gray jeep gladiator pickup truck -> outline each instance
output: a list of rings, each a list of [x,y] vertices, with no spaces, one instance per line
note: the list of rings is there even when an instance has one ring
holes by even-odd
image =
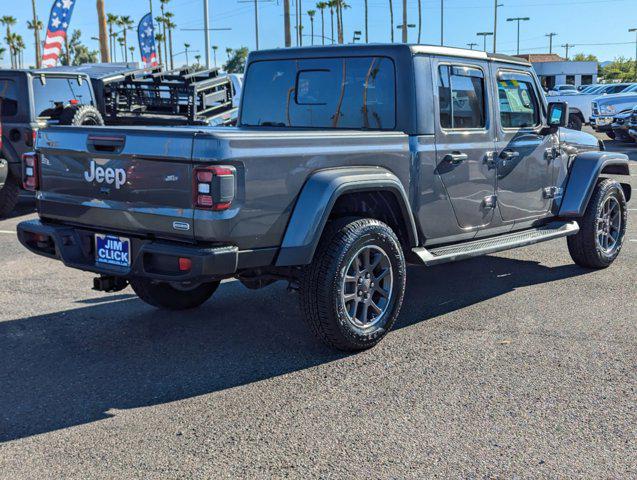
[[[169,128],[53,127],[38,132],[35,153],[25,158],[24,174],[35,185],[39,220],[20,223],[18,230],[20,242],[34,253],[61,260],[66,266],[97,273],[93,288],[112,292],[130,285],[141,299],[157,308],[186,309],[202,305],[226,278],[235,277],[251,289],[284,279],[300,293],[302,314],[315,334],[328,345],[342,350],[361,350],[377,344],[394,324],[403,301],[408,263],[432,266],[566,236],[573,261],[586,268],[605,268],[613,262],[622,248],[631,193],[627,156],[604,151],[603,143],[588,134],[567,130],[568,106],[564,103],[547,104],[531,66],[521,59],[452,48],[399,45],[369,45],[287,49],[253,52],[249,58],[237,128]]]

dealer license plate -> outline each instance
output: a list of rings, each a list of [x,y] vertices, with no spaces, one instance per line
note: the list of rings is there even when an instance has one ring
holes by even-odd
[[[124,267],[130,266],[130,239],[122,237],[106,234],[95,234],[95,256],[97,264],[105,264]]]

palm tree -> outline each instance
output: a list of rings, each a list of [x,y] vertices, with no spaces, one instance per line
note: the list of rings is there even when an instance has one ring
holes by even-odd
[[[12,68],[18,68],[15,66],[14,49],[12,48],[11,33],[11,27],[17,23],[17,20],[12,16],[5,15],[5,16],[0,17],[0,24],[6,26],[6,35],[5,39],[8,45],[10,50],[11,60],[11,64]]]
[[[316,10],[311,9],[307,11],[307,13],[310,19],[311,25],[311,44],[314,45],[314,17],[316,13]]]
[[[336,4],[337,0],[329,0],[327,3],[328,8],[329,6],[331,21],[331,43],[334,44],[334,8]]]
[[[337,12],[338,37],[339,44],[344,44],[344,33],[343,12],[344,10],[350,8],[350,5],[343,0],[336,0]]]
[[[127,41],[127,31],[131,29],[134,25],[134,23],[130,16],[121,16],[118,20],[118,24],[122,29],[124,52],[125,62],[128,62]]]
[[[296,13],[297,21],[297,41],[298,45],[302,46],[303,44],[302,31],[303,27],[302,10],[302,0],[297,0],[297,9]]]
[[[188,51],[191,45],[188,43],[184,43],[185,50],[186,62],[186,67],[190,66],[189,65],[189,62]]]
[[[17,39],[17,35],[11,31],[5,39],[8,47],[9,47],[10,58],[11,64],[11,68],[18,68],[16,60],[16,49]]]
[[[39,68],[41,67],[41,53],[40,32],[43,26],[42,22],[38,20],[36,9],[36,0],[32,0],[32,6],[33,18],[32,22],[27,22],[31,24],[27,27],[34,30],[35,51],[36,61],[36,67]]]
[[[283,4],[284,10],[284,31],[285,47],[291,47],[291,42],[290,9],[290,0],[284,0]]]
[[[135,46],[132,45],[129,47],[128,48],[131,53],[131,61],[134,61],[134,56]]]
[[[16,63],[19,68],[23,68],[23,53],[26,47],[22,35],[15,35],[15,47]]]
[[[418,33],[418,42],[420,45],[421,40],[422,26],[422,5],[421,0],[418,0],[418,16],[419,20]]]
[[[121,51],[122,57],[126,59],[125,61],[127,61],[126,42],[125,38],[123,36],[117,38],[117,42],[119,43]]]
[[[109,13],[108,12],[106,21],[108,26],[109,34],[109,45],[110,55],[113,59],[113,61],[116,61],[116,50],[115,46],[116,38],[117,34],[114,34],[113,29],[114,25],[118,25],[119,16]]]
[[[176,24],[172,22],[172,18],[174,18],[174,14],[170,12],[166,12],[164,15],[165,21],[165,26],[168,31],[168,44],[169,48],[170,68],[172,69],[174,68],[173,63],[173,49],[172,32],[175,27],[176,29]]]
[[[155,33],[155,38],[157,46],[158,51],[159,63],[160,65],[164,65],[162,50],[162,42],[164,41],[164,37],[162,33],[157,33],[156,35]]]
[[[201,55],[197,54],[199,55],[195,55],[196,65],[198,67],[202,66],[201,65],[200,61],[201,59]]]
[[[325,39],[324,10],[328,7],[328,3],[324,1],[323,1],[316,3],[316,8],[320,11],[321,17],[321,29],[322,45],[326,44],[325,43]]]
[[[101,62],[110,62],[110,50],[107,44],[107,39],[109,38],[107,32],[107,22],[105,12],[105,4],[104,0],[96,0],[96,6],[98,18],[99,39]]]
[[[160,4],[161,16],[158,20],[163,26],[164,44],[164,50],[166,58],[166,62],[168,66],[169,57],[168,52],[169,52],[167,42],[168,38],[167,31],[166,33],[167,28],[166,21],[167,23],[167,18],[165,14],[165,8],[171,0],[160,0]],[[170,55],[170,61],[172,66],[172,55]]]
[[[217,45],[213,45],[212,47],[214,60],[214,65],[216,69],[217,67],[217,51],[219,47]]]
[[[36,59],[36,68],[41,68],[41,52],[39,40],[40,36],[40,32],[43,27],[43,22],[39,20],[34,20],[32,21],[27,21],[27,28],[34,31],[34,37],[36,41],[36,53],[35,51]]]
[[[393,1],[389,0],[390,21],[391,43],[394,43],[394,22],[393,5]]]

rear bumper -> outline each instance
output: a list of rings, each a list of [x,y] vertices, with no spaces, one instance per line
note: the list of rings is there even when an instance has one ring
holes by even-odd
[[[148,278],[162,281],[183,282],[198,282],[231,276],[238,270],[239,254],[237,247],[225,246],[209,248],[159,241],[155,241],[131,237],[131,267],[123,267],[95,264],[94,232],[62,225],[49,224],[35,220],[20,223],[17,228],[19,242],[34,253],[62,261],[65,266],[110,276]],[[191,260],[191,269],[185,272],[179,270],[179,258],[187,258]]]

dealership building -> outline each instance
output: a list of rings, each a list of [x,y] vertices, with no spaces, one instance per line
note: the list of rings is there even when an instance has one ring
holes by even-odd
[[[526,54],[518,56],[530,62],[542,82],[542,86],[549,90],[556,85],[568,84],[577,86],[597,83],[598,67],[598,63],[594,61],[570,61],[556,54]]]

